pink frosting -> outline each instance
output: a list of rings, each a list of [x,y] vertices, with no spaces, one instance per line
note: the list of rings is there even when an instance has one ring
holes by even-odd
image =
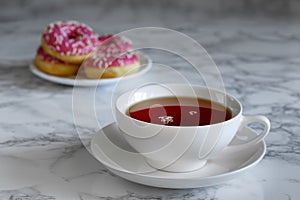
[[[42,60],[46,62],[50,62],[56,64],[64,64],[66,63],[62,61],[51,56],[45,52],[41,46],[40,46],[37,51],[37,56],[39,56]]]
[[[112,53],[116,53],[120,52],[124,53],[131,50],[132,45],[130,40],[124,37],[109,35],[98,36],[99,43],[97,51],[100,52]]]
[[[112,37],[114,35],[109,34],[107,35],[103,35],[98,37],[98,40],[101,42],[103,42],[108,39]]]
[[[99,43],[98,49],[97,50],[95,54],[85,60],[85,67],[103,68],[112,67],[116,67],[133,64],[139,61],[138,57],[134,54],[129,52],[131,49],[131,41],[123,37],[110,35],[106,35],[98,37]]]
[[[48,25],[45,30],[42,37],[52,50],[56,51],[63,55],[83,55],[88,54],[95,50],[99,42],[98,39],[98,35],[88,26],[75,21],[68,21],[62,22],[58,21],[60,22],[55,22]]]
[[[128,53],[118,56],[114,55],[116,56],[110,55],[112,56],[104,56],[97,54],[94,55],[85,60],[85,63],[84,63],[86,67],[99,68],[118,67],[133,64],[139,61],[139,59],[137,55],[129,52]]]

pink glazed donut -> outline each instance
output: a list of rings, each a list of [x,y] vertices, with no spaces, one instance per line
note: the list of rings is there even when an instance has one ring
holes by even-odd
[[[78,64],[82,63],[84,59],[94,51],[99,43],[98,39],[98,35],[88,26],[84,24],[74,21],[67,21],[63,22],[59,21],[50,24],[47,26],[42,36],[42,46],[45,51],[50,55],[63,61],[70,63]]]
[[[128,53],[119,56],[117,55],[115,56],[111,54],[106,54],[106,56],[95,54],[85,60],[84,65],[83,63],[85,73],[87,77],[91,79],[108,78],[114,78],[131,74],[135,72],[139,69],[140,65],[139,59],[137,55],[129,52],[126,52]]]
[[[87,58],[83,64],[86,76],[91,79],[108,78],[114,78],[127,75],[135,72],[139,69],[140,65],[138,56],[136,54],[130,53],[131,49],[131,41],[123,37],[110,35],[99,36],[99,45],[97,49],[94,54]]]
[[[57,76],[70,76],[74,75],[78,72],[80,65],[72,64],[67,63],[51,56],[44,51],[42,47],[39,47],[36,54],[35,61],[34,61],[37,68],[46,73],[49,74]]]

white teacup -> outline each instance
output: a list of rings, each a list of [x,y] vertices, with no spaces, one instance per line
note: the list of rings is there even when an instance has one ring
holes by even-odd
[[[154,168],[166,171],[177,172],[184,172],[196,170],[204,166],[209,158],[226,148],[234,151],[238,151],[242,148],[258,143],[267,135],[270,129],[270,122],[265,116],[242,116],[242,104],[235,98],[230,95],[214,89],[198,86],[170,84],[168,85],[150,85],[134,90],[125,93],[118,97],[116,104],[116,120],[119,127],[124,133],[124,137],[131,146],[144,156],[149,164]],[[169,97],[190,97],[207,99],[221,104],[229,108],[232,113],[232,118],[226,121],[214,124],[199,126],[168,126],[155,124],[141,121],[130,117],[127,113],[129,107],[139,102],[154,98]],[[243,144],[228,146],[238,132],[250,123],[260,123],[264,125],[264,130],[254,138]]]

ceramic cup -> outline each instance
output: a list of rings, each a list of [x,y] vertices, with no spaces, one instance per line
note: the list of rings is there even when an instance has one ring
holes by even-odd
[[[184,172],[196,170],[204,166],[209,158],[221,151],[225,149],[233,151],[237,151],[259,142],[267,135],[270,129],[270,122],[265,116],[242,116],[242,104],[234,97],[226,93],[210,88],[198,86],[169,84],[167,85],[150,85],[134,90],[126,92],[117,98],[115,110],[117,124],[124,133],[124,137],[129,144],[136,150],[144,156],[149,165],[156,169],[173,172]],[[229,108],[232,113],[232,118],[226,121],[214,124],[201,126],[167,126],[144,122],[130,117],[127,113],[129,107],[139,102],[153,98],[168,97],[192,97],[208,99],[212,101],[217,102]],[[264,130],[255,137],[242,144],[234,145],[229,145],[233,139],[241,129],[251,123],[259,123],[264,125]]]

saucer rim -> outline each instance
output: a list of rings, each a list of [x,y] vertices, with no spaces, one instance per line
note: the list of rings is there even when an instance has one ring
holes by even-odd
[[[221,178],[227,176],[234,176],[241,173],[246,170],[256,165],[262,160],[266,153],[266,144],[264,140],[263,140],[256,144],[254,144],[262,148],[260,155],[252,162],[238,169],[233,169],[232,171],[226,172],[220,174],[209,176],[204,177],[200,177],[199,180],[205,180]],[[94,146],[95,138],[99,133],[96,133],[93,137],[91,141],[91,151],[93,156],[101,163],[113,173],[115,174],[116,173],[112,171],[115,171],[119,173],[124,173],[124,174],[136,176],[146,178],[150,178],[164,180],[167,178],[165,177],[155,175],[151,175],[152,172],[146,173],[136,173],[113,166],[110,164],[106,162],[101,159],[96,155],[95,154],[93,146]],[[199,169],[194,171],[188,172],[172,172],[160,171],[162,172],[170,175],[181,174],[185,174],[194,173],[202,169]],[[197,179],[197,177],[192,178],[178,177],[171,177],[171,176],[166,179],[171,180],[176,180]],[[116,124],[116,122],[114,122],[102,128],[102,130],[108,127]],[[253,129],[249,128],[247,128],[248,130],[257,134]],[[258,149],[255,153],[259,151]],[[153,167],[149,166],[150,167],[154,169]],[[122,176],[118,175],[119,176],[123,178]],[[125,178],[127,180],[130,180],[126,178]],[[216,184],[211,184],[214,185]]]

